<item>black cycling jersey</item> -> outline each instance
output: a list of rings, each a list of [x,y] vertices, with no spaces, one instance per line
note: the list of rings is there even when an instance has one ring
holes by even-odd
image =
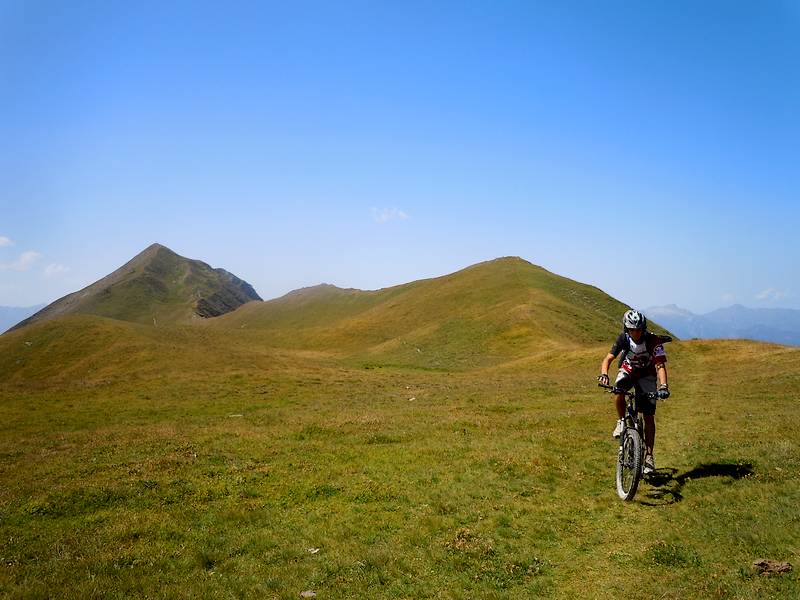
[[[665,363],[666,359],[662,338],[656,334],[646,331],[641,342],[637,345],[627,332],[622,332],[612,346],[610,352],[615,358],[622,352],[620,360],[620,368],[630,374],[638,376],[655,374],[655,365]]]

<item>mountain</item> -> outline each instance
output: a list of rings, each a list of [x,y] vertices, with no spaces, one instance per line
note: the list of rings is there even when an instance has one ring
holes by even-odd
[[[182,365],[181,372],[196,373],[271,364],[280,356],[303,361],[307,359],[366,367],[393,367],[461,371],[542,357],[554,373],[563,368],[563,360],[570,352],[612,342],[621,329],[621,316],[628,307],[596,288],[557,275],[517,257],[506,257],[477,264],[451,274],[372,291],[345,289],[326,284],[300,289],[268,302],[247,302],[211,320],[194,318],[222,293],[200,294],[197,271],[209,277],[218,273],[203,263],[185,260],[162,246],[153,246],[107,278],[42,310],[21,329],[2,335],[0,367],[16,380],[65,377],[69,374],[83,374],[87,379],[113,377],[115,373],[156,373],[170,365]]]
[[[644,312],[648,319],[655,320],[672,331],[683,339],[712,337],[705,335],[704,325],[700,316],[693,313],[674,304],[664,306],[647,308]]]
[[[17,323],[29,317],[46,306],[44,303],[36,306],[26,307],[8,307],[0,306],[0,333],[2,333]]]
[[[507,257],[477,264],[452,274],[373,291],[340,288],[326,284],[294,291],[279,299],[246,305],[231,313],[204,323],[208,327],[246,330],[269,346],[309,350],[351,357],[367,363],[409,365],[428,368],[455,368],[492,364],[541,352],[577,347],[600,342],[611,342],[621,330],[620,319],[627,307],[598,289],[557,275],[517,257]]]
[[[156,242],[114,272],[85,288],[59,299],[18,324],[14,329],[37,322],[74,314],[87,314],[151,325],[162,325],[186,322],[198,317],[212,317],[227,313],[247,302],[261,299],[251,285],[223,269],[214,269],[203,262],[182,257]]]
[[[683,338],[693,338],[710,339],[714,338],[735,339],[747,339],[792,345],[800,345],[800,310],[784,309],[751,309],[738,304],[699,315],[673,305],[648,308],[645,313]]]

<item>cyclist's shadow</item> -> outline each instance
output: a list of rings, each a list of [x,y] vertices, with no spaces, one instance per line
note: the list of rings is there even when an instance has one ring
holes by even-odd
[[[753,474],[752,464],[748,463],[739,464],[719,463],[704,463],[680,475],[676,475],[678,469],[670,468],[658,469],[644,479],[651,487],[640,500],[642,504],[652,506],[662,506],[676,503],[683,500],[683,488],[686,482],[695,479],[710,477],[727,477],[737,480]]]

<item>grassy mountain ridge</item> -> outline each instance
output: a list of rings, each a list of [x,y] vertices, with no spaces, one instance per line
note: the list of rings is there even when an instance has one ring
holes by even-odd
[[[620,331],[620,318],[627,307],[598,289],[557,275],[517,257],[507,257],[477,264],[452,274],[373,291],[346,289],[326,285],[298,290],[278,299],[260,303],[250,303],[233,312],[203,324],[215,328],[256,330],[263,335],[264,343],[281,347],[325,350],[368,361],[440,368],[484,366],[550,348],[570,348],[612,339]]]
[[[223,269],[213,269],[204,262],[185,258],[156,242],[115,271],[83,289],[57,300],[13,328],[20,328],[32,323],[72,314],[89,314],[149,325],[160,325],[185,322],[195,317],[212,317],[233,310],[247,301],[260,299],[252,286]]]
[[[36,322],[0,337],[0,367],[11,381],[54,379],[78,372],[87,380],[121,377],[127,374],[157,373],[159,369],[179,364],[186,373],[216,372],[239,363],[265,365],[266,356],[291,355],[293,360],[338,361],[351,366],[387,366],[443,370],[484,368],[550,353],[554,356],[600,343],[609,344],[619,331],[619,320],[626,307],[598,289],[553,274],[519,258],[503,258],[474,265],[456,273],[374,291],[364,291],[323,285],[297,290],[273,301],[248,303],[223,316],[212,319],[197,319],[154,327],[146,321],[134,322],[131,311],[126,313],[127,321],[94,315],[67,315]],[[187,303],[179,302],[171,307],[184,311]],[[124,280],[115,293],[125,289],[130,280]],[[136,302],[115,302],[118,309]],[[141,277],[133,285],[147,285]]]

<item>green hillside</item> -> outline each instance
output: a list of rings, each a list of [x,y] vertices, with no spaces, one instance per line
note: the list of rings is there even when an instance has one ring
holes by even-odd
[[[70,315],[32,324],[0,336],[0,371],[3,382],[14,386],[35,387],[80,384],[89,386],[124,381],[133,383],[153,379],[187,379],[233,375],[238,372],[271,369],[289,362],[323,361],[318,355],[267,347],[238,332],[220,331],[188,325],[182,326],[156,327],[90,315]]]
[[[258,331],[264,344],[281,347],[324,351],[366,363],[403,365],[430,368],[465,368],[488,365],[556,348],[572,348],[612,339],[621,330],[620,319],[627,307],[596,288],[561,277],[519,258],[502,258],[475,265],[453,274],[375,291],[342,289],[327,285],[299,290],[272,301],[248,304],[233,312],[205,323],[208,327]]]
[[[253,288],[244,281],[222,269],[213,269],[203,262],[182,257],[160,244],[153,244],[130,261],[109,275],[81,290],[60,298],[14,328],[67,315],[88,314],[155,326],[186,322],[197,317],[214,317],[233,310],[248,301],[260,299]]]

